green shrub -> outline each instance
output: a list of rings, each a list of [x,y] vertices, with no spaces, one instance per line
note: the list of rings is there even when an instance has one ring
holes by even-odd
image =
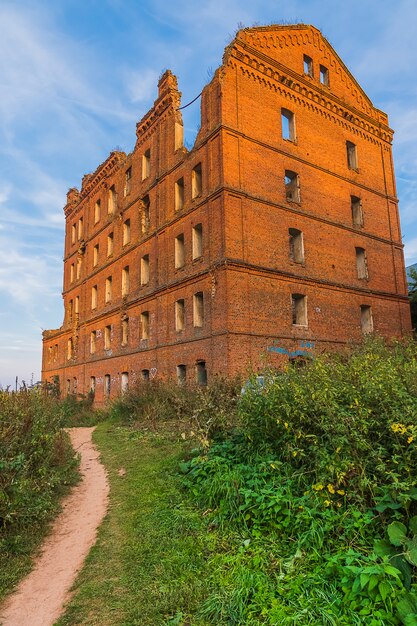
[[[0,517],[3,534],[13,529],[40,525],[57,506],[57,493],[63,486],[75,480],[77,463],[67,434],[61,428],[62,417],[59,403],[38,389],[10,393],[0,390]]]
[[[282,372],[266,373],[266,386],[248,385],[239,402],[238,430],[216,441],[207,449],[181,465],[185,483],[211,524],[228,532],[228,548],[213,558],[212,593],[201,608],[200,615],[214,623],[276,624],[393,625],[417,626],[417,489],[414,484],[417,471],[417,347],[414,342],[387,345],[379,340],[372,340],[346,354],[322,355],[301,369],[290,368]]]
[[[224,432],[233,427],[237,419],[237,404],[241,385],[239,379],[227,379],[219,376],[213,378],[209,386],[179,385],[172,381],[164,381],[154,380],[139,383],[113,402],[110,407],[110,417],[131,424],[136,422],[142,425],[147,424],[153,427],[164,422],[187,422],[204,444],[208,444],[208,438],[219,432]]]

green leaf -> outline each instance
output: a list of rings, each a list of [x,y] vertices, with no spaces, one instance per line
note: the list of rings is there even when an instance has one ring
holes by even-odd
[[[368,587],[369,592],[371,592],[378,584],[379,578],[377,575],[373,574],[370,579]]]
[[[412,621],[413,619],[416,620],[417,614],[417,599],[415,595],[407,591],[402,598],[397,604],[396,608],[399,616],[404,624],[407,626],[417,626],[417,621]]]
[[[390,558],[390,563],[400,571],[402,576],[403,583],[406,589],[410,589],[412,578],[412,570],[410,565],[405,559],[402,555],[396,555]]]
[[[386,599],[391,590],[391,586],[385,581],[381,581],[378,586],[378,589],[382,599],[384,603]]]
[[[392,545],[387,541],[383,539],[379,539],[381,540],[376,540],[374,543],[374,551],[376,555],[381,557],[386,556],[391,556],[394,552]]]
[[[370,579],[370,577],[368,574],[364,573],[363,572],[360,576],[360,584],[362,589],[364,589],[368,583]]]
[[[387,533],[391,543],[396,547],[400,547],[406,539],[407,529],[405,525],[398,521],[394,521],[389,525],[387,529]]]
[[[409,527],[413,533],[417,535],[417,515],[410,518],[409,523]]]

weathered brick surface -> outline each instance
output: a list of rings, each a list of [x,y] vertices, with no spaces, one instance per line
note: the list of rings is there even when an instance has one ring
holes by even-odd
[[[391,149],[392,134],[385,114],[375,108],[329,44],[313,26],[273,26],[241,30],[225,53],[223,64],[201,96],[201,129],[191,152],[182,147],[180,101],[175,77],[168,71],[161,77],[156,103],[137,126],[137,143],[131,155],[115,152],[92,174],[84,177],[81,190],[70,189],[65,209],[66,225],[64,276],[65,324],[58,330],[44,332],[43,380],[59,376],[62,388],[87,393],[91,377],[96,377],[96,400],[104,401],[103,377],[111,375],[111,396],[120,392],[122,372],[129,372],[129,382],[141,377],[144,369],[159,377],[175,376],[177,365],[187,365],[187,378],[195,380],[197,362],[205,361],[209,376],[287,362],[290,355],[334,349],[361,338],[361,306],[371,306],[375,332],[387,337],[400,337],[411,330]],[[300,327],[292,323],[291,294],[306,295],[308,324]],[[303,231],[304,263],[295,263],[289,255],[289,228]],[[283,176],[287,169],[299,174],[300,202],[287,201]],[[282,138],[281,108],[294,112],[296,133],[295,142]],[[204,293],[204,321],[202,327],[193,326],[193,294]],[[352,225],[351,196],[360,197],[365,220],[362,227]],[[358,278],[355,247],[366,249],[368,278]],[[203,235],[202,255],[192,257],[192,228],[201,224]],[[174,241],[179,235],[184,237],[184,267],[175,268]],[[347,167],[346,140],[357,145],[358,170]],[[185,329],[175,330],[175,301],[185,302]],[[192,170],[201,163],[202,192],[192,198]],[[149,255],[150,277],[148,285],[141,285],[141,257]],[[184,179],[184,206],[176,211],[175,182]],[[149,339],[141,339],[141,315],[149,312]],[[303,74],[303,54],[313,58],[314,77]],[[122,298],[122,269],[129,267],[129,294]],[[320,83],[319,65],[329,68],[329,87]],[[105,304],[105,281],[112,277],[112,301]],[[104,327],[111,326],[111,348],[104,350]],[[143,178],[143,156],[150,149],[149,176]],[[116,209],[108,214],[108,196],[114,185]],[[123,224],[130,219],[130,241],[123,245]],[[122,322],[128,319],[128,344],[122,345]],[[91,309],[91,290],[98,286],[97,308]],[[149,223],[145,223],[143,198],[149,197]],[[107,237],[113,232],[113,253],[107,256]],[[90,353],[91,331],[96,331],[96,352]],[[130,192],[125,193],[126,171],[131,167]],[[101,201],[101,218],[95,223],[95,202]],[[98,264],[93,266],[94,246],[99,245]],[[73,339],[73,357],[68,357],[68,341]],[[79,278],[75,267],[81,259]],[[77,296],[80,311],[74,312]]]

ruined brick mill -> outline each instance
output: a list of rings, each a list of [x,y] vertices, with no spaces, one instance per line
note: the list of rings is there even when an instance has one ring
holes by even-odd
[[[393,136],[386,113],[377,110],[327,40],[310,25],[276,26],[241,29],[225,51],[223,62],[201,94],[201,126],[192,150],[184,148],[180,93],[175,76],[167,70],[159,80],[157,100],[135,129],[137,138],[133,153],[114,152],[92,173],[83,177],[81,189],[71,188],[67,194],[63,292],[65,315],[61,328],[43,332],[43,381],[59,380],[62,392],[87,394],[91,389],[99,403],[120,393],[136,380],[174,377],[204,384],[217,374],[231,375],[267,365],[276,366],[321,350],[336,349],[373,331],[387,338],[404,336],[411,326],[391,145]]]

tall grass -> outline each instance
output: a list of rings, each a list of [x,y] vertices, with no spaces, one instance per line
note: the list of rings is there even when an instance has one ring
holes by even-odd
[[[77,480],[77,461],[66,432],[62,430],[62,413],[60,403],[54,398],[44,394],[39,388],[12,393],[0,390],[0,572],[0,596],[21,574],[29,565],[28,555],[37,544],[45,531],[46,524],[59,506],[59,496],[72,484]]]

